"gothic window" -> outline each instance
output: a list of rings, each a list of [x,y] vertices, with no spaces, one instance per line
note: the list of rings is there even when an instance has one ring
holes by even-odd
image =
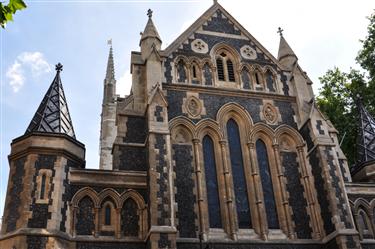
[[[270,92],[275,92],[275,82],[273,73],[269,70],[267,70],[266,75],[266,79],[267,87]]]
[[[279,229],[279,225],[277,212],[275,199],[273,189],[272,178],[269,165],[269,161],[268,157],[267,150],[265,143],[259,138],[256,142],[256,150],[259,169],[260,173],[263,192],[264,202],[265,207],[266,211],[266,215],[268,224],[268,228],[273,229]]]
[[[185,83],[187,80],[186,66],[183,60],[181,58],[177,64],[177,81],[180,83]]]
[[[230,158],[232,169],[235,198],[239,228],[250,228],[251,226],[250,210],[248,196],[247,187],[244,169],[240,137],[239,130],[237,123],[231,118],[227,123],[227,131],[229,146]]]
[[[47,175],[43,174],[41,182],[40,198],[40,199],[44,199],[45,197],[46,181],[46,176]]]
[[[255,84],[255,89],[258,90],[262,90],[263,88],[262,76],[259,70],[257,68],[254,72],[255,82],[256,86]]]
[[[249,75],[249,71],[245,68],[243,68],[241,72],[241,76],[242,84],[243,89],[251,89],[251,84]]]
[[[95,223],[94,204],[90,197],[86,196],[85,197],[81,199],[78,205],[77,216],[76,226],[75,227],[77,235],[93,235],[95,228]]]
[[[209,224],[210,228],[222,228],[222,224],[220,208],[220,202],[218,188],[218,184],[216,166],[214,146],[212,139],[207,135],[203,139],[203,152],[206,183],[209,220]]]
[[[219,81],[225,81],[234,82],[236,81],[235,76],[235,69],[232,58],[231,57],[226,51],[222,51],[221,53],[216,56],[216,62],[218,78]]]
[[[192,62],[191,69],[191,80],[192,84],[199,84],[200,82],[200,76],[199,78],[200,73],[199,72],[200,70],[197,64],[194,62],[193,64]]]
[[[105,220],[104,224],[107,225],[111,225],[111,207],[108,203],[105,208]]]
[[[219,57],[219,58],[216,59],[217,69],[218,75],[218,79],[221,81],[225,81],[224,67],[223,63],[223,59]]]
[[[122,208],[121,213],[121,229],[122,231],[125,236],[134,237],[138,237],[139,231],[139,220],[138,207],[136,203],[132,198],[128,198],[125,202]]]
[[[373,239],[374,237],[372,233],[371,225],[370,223],[367,215],[363,209],[359,209],[358,214],[358,229],[363,240],[364,239]]]
[[[228,58],[227,63],[228,77],[229,81],[234,82],[235,82],[234,70],[232,61],[229,59]]]
[[[208,63],[205,63],[203,67],[203,73],[205,85],[212,85],[212,76],[211,69]]]

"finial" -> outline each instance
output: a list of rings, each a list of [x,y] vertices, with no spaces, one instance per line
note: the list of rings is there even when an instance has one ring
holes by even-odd
[[[108,45],[112,47],[112,39],[108,39],[110,40],[107,40],[107,45]]]
[[[284,30],[280,27],[279,26],[277,33],[279,33],[281,38],[282,37],[283,37],[282,31],[283,33]]]
[[[154,12],[150,9],[148,9],[147,14],[148,17],[151,18],[153,13]]]
[[[57,63],[59,64],[55,65],[55,69],[58,73],[59,72],[63,70],[63,65],[61,63]]]
[[[213,0],[214,4],[217,4],[218,0]]]

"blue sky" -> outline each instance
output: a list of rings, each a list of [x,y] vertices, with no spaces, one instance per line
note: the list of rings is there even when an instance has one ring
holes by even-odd
[[[5,30],[1,30],[1,48],[0,63],[1,87],[0,98],[1,108],[0,131],[1,146],[0,151],[0,217],[3,211],[9,168],[7,158],[9,154],[11,140],[24,134],[27,127],[55,74],[54,65],[61,62],[64,66],[61,76],[77,139],[86,145],[86,160],[88,168],[98,168],[98,153],[100,118],[103,84],[108,54],[107,40],[111,38],[113,42],[116,78],[118,83],[118,94],[123,95],[127,94],[131,84],[129,71],[130,51],[139,49],[140,32],[144,29],[147,19],[146,12],[149,7],[154,11],[153,20],[166,47],[212,4],[213,0],[195,1],[63,1],[61,0],[26,1],[28,8],[16,14],[13,22],[8,24]],[[276,32],[279,25],[283,28],[285,37],[299,58],[300,64],[314,82],[314,89],[318,89],[318,78],[335,65],[347,71],[354,63],[354,59],[360,47],[359,39],[365,38],[367,23],[366,16],[370,15],[375,8],[375,2],[371,0],[356,1],[340,0],[297,1],[293,0],[278,1],[218,0],[222,5],[260,42],[276,57],[280,37]]]

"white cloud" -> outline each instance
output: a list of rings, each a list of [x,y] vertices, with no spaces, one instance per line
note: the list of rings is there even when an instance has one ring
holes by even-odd
[[[17,59],[23,63],[25,65],[27,65],[31,67],[31,71],[34,77],[36,77],[44,73],[46,73],[51,72],[51,68],[50,66],[44,57],[43,53],[37,52],[24,52],[18,56]]]
[[[14,65],[10,66],[6,73],[6,77],[10,79],[9,84],[12,88],[14,92],[18,92],[20,89],[24,84],[25,79],[23,73],[23,71],[20,63],[16,60],[13,64]]]
[[[132,76],[130,72],[130,70],[127,70],[119,79],[117,82],[116,89],[116,93],[121,95],[121,96],[130,94],[131,87],[132,81]]]
[[[30,68],[32,77],[36,78],[45,73],[51,72],[51,67],[44,57],[43,53],[37,52],[24,52],[17,56],[17,58],[14,62],[8,69],[5,76],[9,79],[9,84],[12,88],[15,93],[19,91],[23,86],[25,82],[25,73],[24,68]]]

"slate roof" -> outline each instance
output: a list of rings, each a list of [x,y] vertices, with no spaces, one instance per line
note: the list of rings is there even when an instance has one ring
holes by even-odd
[[[32,119],[24,135],[34,132],[57,133],[63,133],[75,138],[75,135],[71,118],[69,112],[68,107],[63,88],[60,76],[62,70],[62,66],[59,62],[56,66],[56,75]]]

